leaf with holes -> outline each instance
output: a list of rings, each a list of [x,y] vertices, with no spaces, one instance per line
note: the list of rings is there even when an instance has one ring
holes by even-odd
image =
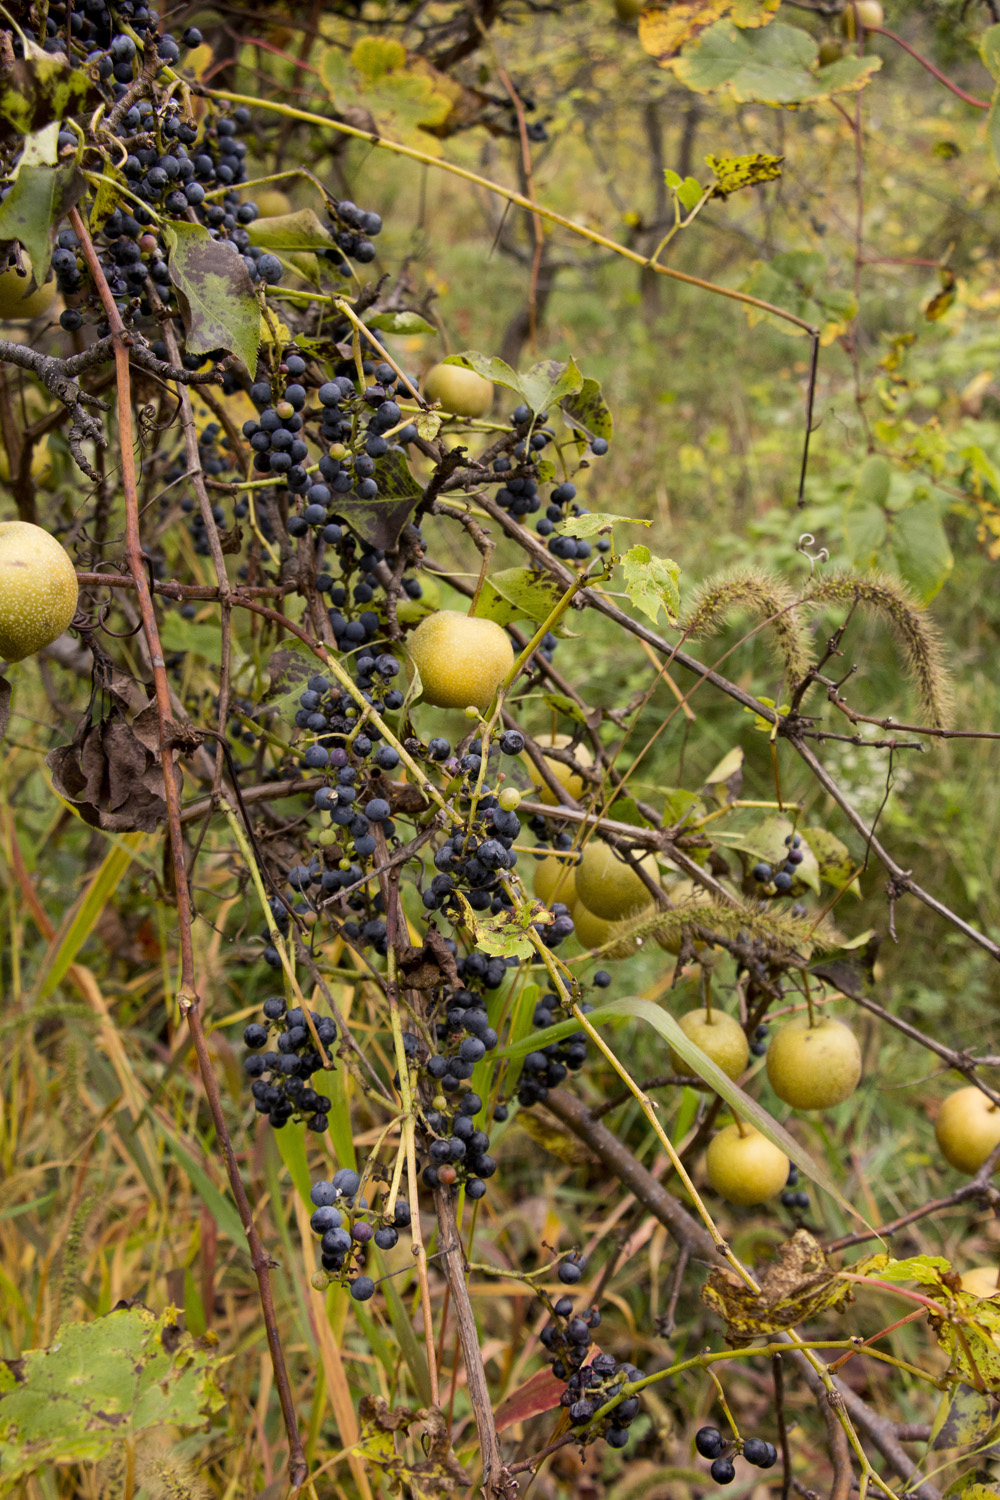
[[[705,160],[716,180],[713,186],[713,196],[725,198],[732,193],[748,187],[753,187],[780,177],[784,157],[768,155],[763,153],[754,153],[749,155],[726,157],[706,156]]]
[[[9,192],[0,205],[0,240],[20,242],[30,258],[35,281],[40,286],[48,277],[51,257],[53,232],[57,223],[78,201],[86,188],[86,181],[71,164],[58,167],[22,165]],[[25,280],[25,293],[29,291],[29,282]]]
[[[0,1446],[3,1452],[3,1479],[5,1484],[53,1465],[100,1462],[121,1443],[155,1427],[201,1428],[225,1402],[217,1375],[224,1362],[214,1335],[199,1340],[180,1330],[175,1309],[169,1307],[159,1316],[142,1306],[121,1307],[92,1322],[63,1324],[50,1347],[26,1351],[18,1360],[0,1361]]]
[[[816,102],[863,88],[881,65],[879,57],[844,56],[818,73],[814,71],[818,52],[818,42],[802,29],[777,22],[763,30],[744,31],[725,19],[710,27],[672,63],[677,78],[694,92],[727,94],[738,103],[762,103],[778,107],[789,107]]]
[[[800,1229],[786,1242],[778,1246],[776,1259],[769,1262],[762,1275],[759,1289],[751,1290],[740,1277],[725,1268],[712,1271],[701,1293],[702,1301],[727,1323],[726,1341],[736,1347],[745,1346],[755,1339],[790,1329],[824,1312],[842,1311],[853,1298],[852,1285],[839,1279],[819,1244],[807,1231]]]
[[[648,548],[639,543],[628,550],[621,559],[626,590],[633,604],[656,624],[661,609],[671,624],[676,624],[680,605],[678,581],[680,568],[673,560],[654,557]]]
[[[206,227],[176,219],[162,227],[169,249],[168,264],[172,282],[177,290],[185,329],[187,353],[204,355],[216,349],[223,349],[237,356],[251,372],[255,371],[260,342],[260,311],[243,259],[228,242],[213,240]]]

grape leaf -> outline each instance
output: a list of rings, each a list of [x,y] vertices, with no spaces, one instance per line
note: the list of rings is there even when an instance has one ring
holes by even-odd
[[[680,568],[673,560],[654,557],[646,546],[639,543],[628,550],[621,559],[626,590],[633,604],[656,624],[661,608],[670,624],[676,624],[680,606],[680,599],[678,583]]]
[[[367,318],[365,325],[375,331],[381,331],[403,335],[411,335],[435,332],[433,326],[419,314],[410,310],[401,310],[380,313]]]
[[[121,1442],[151,1428],[164,1426],[199,1427],[225,1403],[217,1372],[222,1363],[215,1338],[196,1339],[179,1328],[176,1309],[168,1307],[159,1318],[143,1306],[120,1307],[94,1322],[62,1324],[51,1347],[26,1351],[18,1361],[0,1361],[0,1447],[3,1451],[3,1478],[6,1483],[52,1465],[101,1461]]]
[[[768,155],[763,153],[731,157],[717,157],[710,154],[705,159],[716,180],[713,186],[713,196],[724,198],[736,191],[772,180],[780,176],[784,157]]]
[[[16,240],[21,243],[31,260],[34,279],[39,287],[45,282],[49,274],[53,231],[58,221],[81,197],[86,187],[86,181],[71,164],[58,167],[22,165],[9,192],[0,205],[0,240]],[[30,290],[29,278],[24,281],[25,294]]]
[[[560,534],[570,534],[578,538],[584,538],[600,532],[609,531],[614,523],[640,524],[648,527],[653,524],[650,520],[629,517],[608,513],[588,512],[579,516],[567,518],[555,524],[554,531]]]
[[[428,154],[439,155],[442,148],[433,130],[442,126],[461,95],[461,87],[420,57],[410,55],[399,41],[386,37],[370,36],[359,39],[348,58],[338,46],[328,46],[320,56],[319,71],[336,110],[356,117],[363,111],[378,134],[403,143],[417,144]]]
[[[334,247],[335,241],[329,229],[322,223],[313,209],[305,208],[287,214],[258,218],[246,228],[251,243],[272,251],[285,251],[322,250]]]
[[[579,428],[590,439],[597,437],[610,441],[613,435],[613,421],[611,413],[604,399],[599,381],[586,377],[579,390],[562,398],[559,404],[569,425]]]
[[[731,15],[738,26],[751,27],[768,25],[777,10],[780,0],[736,0],[734,14],[734,0],[682,0],[666,9],[645,9],[639,17],[639,40],[643,48],[655,58],[660,67],[670,69],[683,49],[717,21]]]
[[[899,571],[924,604],[930,603],[952,571],[954,560],[942,520],[940,508],[933,496],[925,494],[915,497],[894,516],[892,526],[892,549]]]
[[[86,69],[72,66],[63,54],[47,52],[28,37],[23,42],[24,55],[4,68],[3,86],[0,90],[0,117],[9,122],[18,136],[23,137],[53,121],[58,121],[77,112],[88,98],[96,94],[94,82]]]
[[[520,619],[528,619],[540,624],[547,618],[563,595],[562,585],[550,575],[539,573],[529,568],[511,568],[489,576],[485,579],[475,611],[476,616],[491,619],[502,626]],[[561,636],[573,635],[561,621],[554,628],[554,634]]]
[[[172,281],[177,290],[186,334],[187,353],[202,354],[221,348],[235,354],[254,374],[260,343],[260,313],[247,270],[242,258],[228,242],[213,240],[207,228],[181,220],[164,223],[163,232],[169,248],[168,264]]]
[[[802,29],[777,22],[763,30],[743,31],[725,19],[710,27],[671,64],[677,78],[693,91],[704,93],[726,93],[738,103],[763,103],[778,107],[814,103],[840,93],[855,91],[865,86],[882,62],[877,56],[845,56],[817,73],[813,70],[818,54],[817,41]]]

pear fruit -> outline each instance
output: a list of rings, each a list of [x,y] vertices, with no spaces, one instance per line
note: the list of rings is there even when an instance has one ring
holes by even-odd
[[[439,708],[463,708],[472,705],[481,711],[486,710],[514,661],[513,647],[507,633],[494,621],[443,609],[425,617],[408,640],[409,655],[420,675],[424,701]]]
[[[777,1030],[768,1046],[766,1067],[771,1086],[780,1099],[795,1108],[805,1110],[821,1110],[840,1104],[854,1092],[860,1080],[862,1070],[860,1048],[856,1038],[848,1026],[834,1017],[823,1016],[812,1025],[807,1014],[792,1019]]]
[[[76,610],[78,594],[77,578],[71,559],[58,541],[41,527],[22,521],[0,522],[0,659],[14,662],[36,653],[54,641],[67,628]]]
[[[543,756],[546,766],[554,778],[574,800],[579,800],[585,788],[585,783],[582,777],[561,761]],[[547,805],[558,806],[558,799],[543,780],[539,771],[528,755],[524,753],[522,757],[528,776],[534,787],[538,789],[539,800]],[[572,737],[564,734],[544,734],[537,737],[536,742],[541,751],[548,747],[563,749],[572,744]],[[593,764],[593,756],[588,748],[581,744],[574,749],[573,756],[581,765],[588,766]]]
[[[422,385],[422,393],[428,401],[440,403],[444,410],[463,417],[476,418],[484,416],[492,405],[494,390],[492,383],[472,370],[459,365],[437,363],[425,376]]]
[[[973,1084],[954,1091],[944,1100],[935,1124],[937,1143],[946,1160],[959,1171],[971,1176],[981,1168],[1000,1141],[1000,1109]]]
[[[640,913],[650,902],[650,892],[635,870],[605,843],[593,838],[586,846],[576,874],[577,891],[580,899],[592,914],[613,922]],[[652,854],[637,857],[637,861],[655,883],[659,877],[657,862]]]
[[[748,1206],[764,1202],[782,1190],[787,1182],[790,1158],[752,1127],[733,1123],[715,1135],[709,1145],[706,1157],[707,1176],[712,1188],[727,1201],[733,1204]]]
[[[679,1026],[688,1038],[730,1078],[736,1080],[746,1067],[749,1057],[749,1044],[742,1027],[735,1017],[715,1007],[711,1012],[701,1008],[688,1012],[679,1018]],[[672,1067],[679,1073],[688,1074],[693,1070],[673,1048],[670,1055]]]

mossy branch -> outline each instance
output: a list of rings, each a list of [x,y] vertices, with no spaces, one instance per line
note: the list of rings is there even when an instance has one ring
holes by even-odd
[[[807,631],[798,611],[800,599],[788,584],[763,570],[744,568],[724,573],[705,582],[694,594],[689,610],[681,623],[686,636],[699,639],[716,634],[736,611],[747,610],[762,618],[768,627],[777,657],[790,682],[796,682],[808,672],[812,659]]]
[[[842,570],[818,581],[804,598],[813,607],[833,603],[851,605],[856,603],[869,614],[888,623],[898,642],[906,674],[916,688],[923,710],[933,727],[941,729],[951,710],[951,692],[940,635],[924,607],[916,600],[908,586],[897,577],[879,571],[861,576]]]

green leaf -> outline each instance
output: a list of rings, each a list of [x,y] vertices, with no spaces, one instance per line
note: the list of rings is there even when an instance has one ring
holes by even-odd
[[[643,544],[636,544],[621,557],[626,590],[632,603],[656,624],[661,608],[670,624],[676,624],[680,606],[680,600],[678,584],[680,569],[672,560],[655,558]]]
[[[562,586],[549,574],[540,574],[529,568],[511,568],[485,578],[475,612],[477,616],[490,619],[501,625],[506,625],[517,619],[528,619],[540,624],[547,618],[563,595]],[[558,635],[572,635],[560,621],[553,632]]]
[[[565,519],[554,526],[554,531],[559,534],[571,534],[575,537],[582,538],[602,532],[609,532],[614,524],[640,524],[648,527],[653,524],[650,520],[628,517],[610,513],[588,512],[579,516]]]
[[[564,416],[570,425],[579,429],[590,439],[597,437],[610,441],[613,436],[613,419],[609,408],[604,400],[599,382],[587,377],[578,391],[563,398],[560,403]]]
[[[570,359],[567,363],[551,360],[540,361],[518,377],[521,394],[533,413],[544,411],[553,404],[582,391],[584,379],[574,361]]]
[[[382,331],[394,334],[409,335],[433,333],[437,330],[418,313],[408,310],[401,310],[393,312],[384,312],[365,318],[366,326],[375,331]]]
[[[741,289],[756,297],[779,306],[821,329],[821,342],[828,345],[855,315],[856,307],[852,292],[834,286],[830,267],[824,255],[817,251],[791,251],[778,254],[767,262],[757,262]],[[803,335],[805,331],[758,309],[747,307],[747,316],[751,327],[765,320],[793,337]]]
[[[189,621],[184,619],[174,610],[166,614],[160,626],[159,632],[162,646],[170,652],[194,653],[215,664],[221,663],[221,631],[217,625]]]
[[[715,767],[703,783],[702,790],[713,796],[720,806],[727,805],[738,798],[742,789],[743,779],[744,750],[740,745],[730,750]]]
[[[883,511],[877,506],[850,498],[845,506],[842,525],[849,559],[855,569],[864,571],[874,566],[887,536],[887,523]]]
[[[784,157],[755,153],[749,155],[725,157],[706,156],[705,160],[716,179],[713,189],[713,196],[725,198],[731,193],[769,181],[780,177]]]
[[[319,71],[335,108],[342,112],[363,110],[372,120],[376,134],[407,144],[418,144],[423,151],[438,156],[441,151],[440,141],[433,131],[443,125],[461,92],[458,86],[419,56],[410,56],[400,42],[389,37],[369,36],[359,39],[348,58],[339,46],[327,46],[319,57]]]
[[[250,243],[272,251],[301,251],[324,250],[335,246],[334,238],[327,227],[322,223],[313,209],[305,208],[287,214],[260,218],[247,226]]]
[[[981,37],[979,47],[981,58],[994,79],[1000,80],[1000,24],[994,24],[988,28]]]
[[[80,1462],[95,1463],[108,1456],[117,1445],[155,1427],[200,1428],[225,1402],[217,1374],[223,1363],[215,1337],[196,1339],[178,1327],[176,1310],[169,1307],[158,1317],[142,1306],[118,1309],[91,1323],[63,1324],[50,1347],[26,1351],[18,1361],[0,1362],[0,1441],[5,1485],[47,1467]]]
[[[58,162],[58,138],[60,130],[60,121],[54,120],[47,125],[27,137],[19,160],[18,171],[29,165],[38,166],[56,166]]]
[[[942,1274],[951,1271],[950,1262],[941,1256],[919,1255],[898,1260],[877,1253],[852,1267],[856,1274],[871,1275],[880,1280],[891,1282],[915,1281],[924,1286],[939,1289],[942,1285]]]
[[[26,136],[53,121],[59,121],[75,113],[88,99],[95,96],[95,84],[84,68],[72,66],[62,53],[49,53],[29,39],[24,42],[24,56],[4,69],[3,86],[0,90],[0,116],[8,121],[19,135]]]
[[[22,165],[9,193],[0,205],[0,240],[20,241],[30,258],[35,281],[39,286],[47,280],[50,266],[53,231],[58,221],[81,198],[87,183],[72,164],[59,167]],[[25,292],[29,291],[29,283],[25,281]]]
[[[677,78],[693,91],[706,93],[725,92],[738,103],[763,103],[775,106],[791,106],[812,103],[864,87],[881,65],[879,57],[846,56],[817,73],[813,70],[818,54],[818,42],[802,29],[777,22],[763,30],[743,31],[724,19],[706,30],[672,65]]]
[[[518,375],[506,362],[497,357],[486,356],[474,351],[465,351],[459,354],[446,357],[441,363],[453,364],[472,369],[483,378],[519,393],[521,389]]]
[[[891,466],[885,458],[877,455],[872,455],[864,462],[853,494],[858,501],[884,508],[888,501],[892,475]]]
[[[213,240],[207,228],[181,220],[164,223],[163,231],[169,250],[168,263],[172,282],[177,290],[186,334],[187,353],[206,354],[215,349],[223,349],[234,354],[254,373],[260,344],[260,313],[247,270],[240,255],[226,242]]]
[[[366,500],[351,496],[342,499],[338,496],[337,510],[370,546],[386,550],[394,549],[423,492],[410,470],[407,459],[402,452],[391,449],[375,462],[375,477],[379,493],[372,499]]]
[[[839,889],[849,880],[855,868],[848,849],[837,837],[824,828],[813,826],[802,830],[803,837],[816,858],[820,876],[823,881]],[[855,877],[848,888],[860,899],[861,893],[859,881]]]
[[[700,202],[705,192],[699,180],[692,176],[687,176],[675,189],[676,195],[683,208],[689,212]]]
[[[894,518],[891,537],[893,553],[901,575],[909,583],[923,603],[929,603],[940,590],[953,568],[953,556],[945,531],[938,502],[929,494],[912,499]]]

